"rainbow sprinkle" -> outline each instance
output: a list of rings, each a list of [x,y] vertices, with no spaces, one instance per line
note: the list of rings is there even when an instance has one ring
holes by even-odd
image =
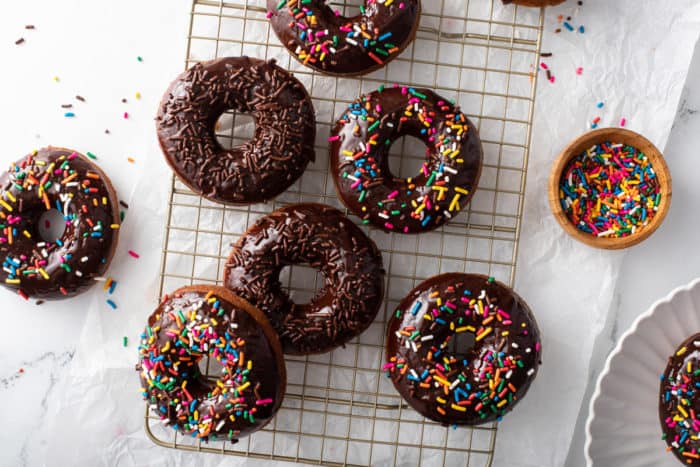
[[[571,222],[580,230],[596,237],[617,238],[630,236],[647,226],[655,216],[662,198],[659,181],[648,157],[634,147],[615,143],[607,142],[596,145],[569,161],[561,177],[559,195],[562,208]]]

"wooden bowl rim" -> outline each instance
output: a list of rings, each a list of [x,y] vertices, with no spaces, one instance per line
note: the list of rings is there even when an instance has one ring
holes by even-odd
[[[624,249],[638,244],[650,237],[659,227],[663,222],[669,210],[672,198],[672,180],[671,175],[662,153],[657,147],[646,138],[640,134],[624,128],[601,128],[587,132],[571,141],[560,153],[553,166],[549,180],[549,204],[555,218],[565,231],[575,239],[589,246],[604,249]],[[625,144],[634,147],[644,153],[650,160],[660,184],[660,191],[662,195],[656,215],[647,226],[640,231],[627,237],[615,238],[598,238],[580,230],[570,221],[561,205],[559,195],[559,187],[562,174],[569,161],[591,146],[602,143],[608,141]]]

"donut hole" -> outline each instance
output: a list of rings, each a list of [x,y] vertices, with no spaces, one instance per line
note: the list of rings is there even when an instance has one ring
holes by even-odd
[[[229,150],[245,144],[253,138],[255,130],[255,120],[252,115],[238,112],[233,110],[226,110],[218,119],[215,126],[215,134],[217,142],[225,149]]]
[[[345,0],[341,2],[339,1],[328,2],[334,10],[341,6],[343,7],[342,12],[343,16],[350,18],[351,17],[355,17],[361,14],[360,8],[366,5],[367,0]]]
[[[423,165],[427,161],[426,152],[427,148],[424,142],[420,139],[411,135],[404,135],[394,141],[389,149],[388,166],[389,173],[394,177],[403,179],[412,178],[417,178],[421,173]]]
[[[302,306],[309,305],[319,293],[323,285],[324,276],[316,269],[307,264],[302,263],[289,266],[284,266],[281,270],[279,276],[282,290],[286,292],[291,300],[297,305]]]
[[[62,213],[55,209],[51,209],[45,211],[38,216],[38,220],[35,226],[35,232],[42,241],[49,243],[53,243],[58,239],[62,238],[66,229],[66,222]]]
[[[447,353],[454,356],[457,360],[470,359],[471,352],[475,345],[476,341],[476,335],[470,332],[462,332],[458,333],[454,333],[449,341],[447,345]]]
[[[198,366],[200,371],[207,381],[215,381],[221,377],[225,366],[221,364],[216,358],[204,356],[206,357],[199,359]]]

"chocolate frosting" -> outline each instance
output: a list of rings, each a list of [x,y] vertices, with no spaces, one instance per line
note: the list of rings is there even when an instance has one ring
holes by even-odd
[[[476,128],[456,106],[429,90],[397,86],[378,90],[360,98],[349,106],[332,131],[330,150],[331,169],[338,194],[347,207],[366,222],[384,230],[405,233],[419,233],[437,228],[459,213],[472,197],[480,177],[483,155],[482,145]],[[426,146],[426,160],[421,171],[417,176],[407,179],[398,178],[391,173],[389,166],[389,149],[396,140],[405,135],[411,135],[421,140]]]
[[[691,336],[680,345],[674,354],[669,357],[668,364],[661,378],[660,385],[659,408],[659,416],[664,439],[669,448],[680,461],[686,465],[700,466],[700,423],[694,414],[700,413],[700,397],[698,397],[698,387],[700,387],[700,333]]]
[[[506,286],[482,275],[474,274],[450,273],[433,277],[417,286],[401,302],[389,323],[387,331],[387,363],[384,368],[402,397],[416,410],[424,416],[443,424],[480,424],[498,420],[524,397],[536,375],[541,358],[540,333],[532,312],[521,298]]]
[[[227,439],[232,441],[258,430],[268,423],[280,407],[286,387],[286,371],[278,339],[262,313],[223,287],[200,285],[184,287],[165,297],[149,319],[139,345],[140,361],[136,367],[142,384],[142,393],[154,412],[167,424],[185,435],[203,439]],[[210,357],[209,370],[213,376],[216,366],[215,361],[223,367],[220,378],[202,376],[199,363],[206,356]]]
[[[419,24],[421,9],[420,0],[405,0],[390,2],[380,2],[376,0],[366,0],[361,14],[353,17],[342,16],[331,8],[326,0],[310,0],[303,2],[301,8],[297,2],[280,2],[276,0],[267,0],[268,15],[273,29],[281,42],[302,64],[327,74],[352,76],[369,73],[382,67],[401,53],[414,38]]]
[[[310,97],[301,83],[271,60],[267,61],[246,57],[230,57],[197,64],[178,77],[171,85],[165,94],[157,116],[158,137],[167,162],[183,182],[195,192],[213,201],[231,204],[246,204],[265,201],[283,192],[300,177],[309,162],[315,160],[315,115]],[[253,116],[256,123],[253,139],[227,151],[217,141],[215,131],[216,122],[224,112],[230,109]]]
[[[344,344],[362,332],[373,322],[382,302],[384,287],[384,273],[381,254],[373,242],[356,226],[339,211],[331,207],[318,204],[299,204],[280,209],[257,221],[233,248],[226,265],[224,285],[260,308],[268,317],[279,334],[285,353],[298,354],[326,352]],[[283,289],[278,276],[283,267],[296,264],[307,264],[323,273],[324,284],[309,304],[295,304]]]
[[[3,263],[0,273],[0,283],[26,296],[49,299],[72,296],[84,290],[106,271],[117,245],[119,224],[118,200],[110,181],[98,166],[81,154],[69,149],[49,147],[34,152],[13,164],[8,171],[0,175],[0,257]],[[41,238],[38,224],[43,213],[54,208],[62,214],[66,225],[63,235],[54,242],[46,242]]]

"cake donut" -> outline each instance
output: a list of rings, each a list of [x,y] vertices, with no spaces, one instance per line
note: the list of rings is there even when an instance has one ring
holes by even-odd
[[[84,290],[106,271],[116,248],[120,223],[118,199],[109,179],[101,169],[87,157],[70,149],[48,147],[33,152],[10,166],[0,177],[0,258],[2,262],[0,273],[0,284],[17,291],[24,298],[32,297],[49,299],[72,296]],[[63,229],[45,229],[53,217],[66,225]],[[59,237],[50,236],[51,231]]]
[[[459,213],[472,197],[481,173],[483,150],[477,130],[459,108],[430,90],[397,86],[383,88],[361,97],[350,105],[331,131],[330,152],[331,170],[338,195],[347,207],[365,222],[389,232],[418,233],[435,229]],[[391,173],[389,166],[389,150],[395,141],[406,135],[414,136],[426,144],[426,159],[418,175],[409,179],[398,178]]]
[[[419,24],[421,9],[420,0],[365,0],[359,15],[347,17],[330,7],[327,0],[289,1],[267,0],[268,15],[273,29],[281,42],[302,64],[327,74],[349,76],[367,74],[382,67],[401,53],[415,37]]]
[[[373,322],[382,302],[384,287],[384,273],[381,253],[370,239],[337,209],[319,204],[299,204],[280,209],[258,220],[233,247],[225,268],[224,284],[235,293],[251,302],[265,313],[280,337],[284,351],[290,354],[304,354],[325,352],[342,345],[361,333]],[[325,283],[308,304],[296,304],[282,288],[279,276],[283,267],[297,264],[307,264],[321,272]]]
[[[681,462],[687,465],[700,466],[700,423],[695,414],[700,412],[700,394],[697,389],[700,385],[700,333],[688,337],[678,348],[674,354],[669,357],[667,366],[660,379],[659,416],[664,439],[668,447]]]
[[[315,160],[315,116],[312,102],[302,83],[272,61],[267,61],[246,57],[229,57],[196,64],[177,78],[165,93],[157,115],[157,130],[159,141],[167,162],[184,184],[196,193],[216,202],[231,204],[247,204],[265,201],[283,192],[301,176],[309,162]],[[251,140],[231,149],[224,149],[216,140],[215,127],[220,116],[230,109],[253,116],[256,129]]]
[[[164,297],[149,319],[139,345],[139,362],[136,366],[142,386],[141,391],[153,411],[163,422],[184,435],[205,440],[235,440],[260,429],[268,423],[280,407],[286,389],[286,371],[279,340],[262,312],[221,286],[195,285],[181,288]],[[203,358],[214,360],[223,367],[217,379],[203,375],[199,365]]]
[[[566,0],[502,0],[504,4],[511,4],[511,3],[524,6],[537,7],[541,7],[558,5],[564,2]]]
[[[386,345],[387,359],[384,369],[400,394],[413,408],[424,416],[445,425],[474,425],[499,420],[525,395],[537,373],[541,355],[540,334],[535,318],[525,302],[508,287],[485,276],[476,274],[449,273],[434,277],[420,284],[402,300],[388,324]]]

